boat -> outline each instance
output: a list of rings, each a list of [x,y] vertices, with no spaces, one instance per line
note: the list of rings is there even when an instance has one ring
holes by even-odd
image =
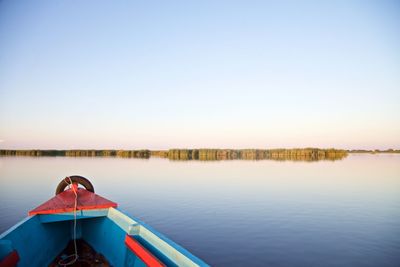
[[[154,267],[169,266],[208,266],[205,262],[138,219],[132,217],[118,209],[118,204],[95,193],[94,188],[90,181],[82,176],[74,175],[63,178],[57,187],[55,196],[29,212],[27,217],[0,235],[0,267],[28,266],[32,267],[79,266],[113,266],[117,267],[146,266]]]

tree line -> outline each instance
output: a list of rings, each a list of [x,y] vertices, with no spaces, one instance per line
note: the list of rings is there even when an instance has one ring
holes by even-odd
[[[54,156],[77,157],[118,157],[139,158],[150,158],[150,150],[0,150],[0,156]]]
[[[267,159],[278,160],[295,160],[306,161],[329,160],[337,160],[346,157],[349,152],[345,150],[333,149],[303,148],[301,149],[189,149],[149,150],[0,150],[0,156],[54,156],[77,157],[113,157],[136,158],[146,158],[154,157],[167,158],[171,160],[198,160],[203,161],[226,160],[263,160]]]
[[[168,152],[168,158],[171,160],[234,160],[238,159],[245,160],[263,160],[267,159],[278,160],[298,160],[305,161],[328,160],[334,160],[341,159],[347,156],[347,151],[344,150],[332,149],[304,148],[306,149],[241,149],[237,150],[233,149],[170,149]]]
[[[398,149],[391,149],[381,150],[377,149],[373,150],[355,149],[356,150],[348,150],[349,153],[373,153],[371,154],[380,153],[400,153],[400,150]]]

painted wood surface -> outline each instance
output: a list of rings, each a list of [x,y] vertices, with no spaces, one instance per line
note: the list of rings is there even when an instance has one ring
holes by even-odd
[[[125,239],[125,243],[128,248],[137,256],[149,267],[165,267],[165,265],[150,252],[137,241],[132,237],[128,235],[126,235]]]
[[[63,192],[55,196],[49,200],[32,210],[28,213],[29,215],[42,214],[51,214],[67,212],[73,212],[75,205],[75,194],[71,189]],[[103,209],[113,207],[118,207],[117,203],[111,201],[87,190],[79,188],[77,191],[78,198],[77,201],[77,210],[99,209]]]

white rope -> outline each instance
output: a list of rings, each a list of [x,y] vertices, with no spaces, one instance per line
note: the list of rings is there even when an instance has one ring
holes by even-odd
[[[67,177],[63,180],[69,185],[70,185],[75,195],[74,212],[74,224],[73,235],[74,247],[74,251],[75,253],[70,255],[63,259],[58,262],[58,264],[62,266],[66,266],[74,264],[78,259],[77,247],[76,240],[76,226],[77,218],[76,220],[77,202],[77,197],[78,199],[77,193],[73,185],[72,181],[70,177]],[[74,258],[70,260],[71,261],[65,263],[65,261],[74,256]],[[68,178],[70,183],[68,183],[67,178]]]

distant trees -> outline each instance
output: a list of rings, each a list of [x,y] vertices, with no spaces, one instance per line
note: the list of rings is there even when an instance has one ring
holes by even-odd
[[[201,160],[205,161],[210,160],[232,160],[236,159],[249,160],[261,160],[265,159],[282,160],[301,160],[305,161],[324,160],[334,160],[341,159],[347,156],[347,151],[344,150],[332,149],[304,148],[306,149],[271,149],[267,150],[257,149],[243,149],[239,150],[227,149],[170,149],[167,154],[160,155],[160,157],[167,157],[171,160]]]
[[[0,156],[64,156],[64,152],[59,150],[0,150]]]
[[[379,153],[400,153],[400,150],[398,149],[391,149],[381,150],[377,149],[373,150],[367,150],[357,149],[355,150],[349,150],[346,152],[351,153],[374,153],[372,154]]]
[[[150,158],[150,150],[0,150],[0,156],[55,156],[78,157],[118,157],[139,158]]]
[[[336,160],[344,158],[350,153],[400,153],[400,150],[393,149],[381,150],[343,150],[337,149],[297,148],[295,149],[189,149],[149,150],[4,150],[0,150],[0,156],[34,156],[32,157],[43,156],[90,157],[112,157],[135,158],[142,158],[146,159],[153,157],[167,158],[171,160],[199,160],[203,161],[226,160],[233,160],[237,159],[246,160],[262,160],[266,159],[279,160],[309,161],[324,160]]]

